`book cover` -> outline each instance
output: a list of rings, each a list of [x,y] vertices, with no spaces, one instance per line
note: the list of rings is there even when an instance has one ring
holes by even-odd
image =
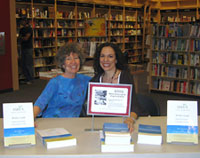
[[[51,129],[37,130],[37,134],[40,139],[47,148],[47,149],[56,148],[60,147],[73,146],[77,144],[77,140],[76,139],[70,132],[63,128],[49,128]]]
[[[34,119],[33,116],[33,104],[30,102],[26,102],[28,103],[3,103],[3,117],[4,115],[3,122],[4,142],[4,146],[7,147],[12,146],[23,145],[27,146],[31,145],[35,145],[36,142],[35,137]]]
[[[138,131],[138,142],[136,143],[141,144],[145,144],[158,145],[162,144],[162,138],[161,127],[156,125],[151,125],[139,124]]]
[[[167,103],[167,143],[175,143],[194,144],[198,144],[198,113],[197,106],[198,108],[198,103],[197,101],[177,100],[168,100]]]
[[[103,131],[104,135],[114,134],[119,135],[130,135],[129,129],[127,124],[121,123],[104,123],[103,127]]]

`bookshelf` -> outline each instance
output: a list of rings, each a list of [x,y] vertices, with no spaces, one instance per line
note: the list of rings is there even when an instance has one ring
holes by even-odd
[[[34,68],[35,76],[39,76],[39,72],[44,71],[48,71],[56,67],[56,65],[54,59],[56,52],[56,47],[55,38],[56,34],[55,27],[55,17],[54,0],[45,0],[41,1],[37,0],[33,0],[32,9],[32,14],[33,42],[33,48]]]
[[[151,8],[150,12],[151,16],[151,27],[149,27],[151,34],[151,50],[149,66],[150,71],[149,72],[149,89],[155,91],[159,91],[182,94],[200,96],[200,69],[199,64],[200,40],[199,9],[200,5],[199,0],[186,0],[182,1],[178,0],[151,0],[149,3]]]
[[[34,67],[35,77],[38,77],[39,72],[45,72],[57,67],[54,60],[56,53],[60,46],[67,42],[77,41],[81,43],[86,43],[90,44],[92,42],[96,45],[99,43],[112,41],[114,38],[124,53],[128,52],[128,63],[133,64],[142,63],[144,58],[143,57],[142,45],[143,39],[143,10],[144,0],[112,0],[108,1],[98,0],[37,0],[16,0],[16,10],[17,30],[19,30],[20,26],[18,22],[22,16],[29,18],[33,29],[33,42],[34,50],[33,48]],[[106,36],[91,36],[85,35],[85,22],[91,18],[105,18],[106,22]]]

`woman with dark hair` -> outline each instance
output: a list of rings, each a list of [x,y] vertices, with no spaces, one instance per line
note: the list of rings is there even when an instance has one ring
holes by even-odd
[[[112,83],[115,84],[131,84],[132,86],[132,90],[131,111],[131,116],[125,120],[125,123],[127,123],[131,132],[133,129],[133,124],[142,110],[138,102],[137,101],[134,84],[133,77],[130,73],[128,69],[128,66],[124,60],[124,58],[123,54],[120,49],[116,44],[110,43],[102,43],[96,50],[94,57],[94,67],[95,75],[91,80],[90,82]]]
[[[63,74],[51,79],[39,97],[36,101],[34,105],[34,117],[43,117],[47,118],[52,117],[79,117],[86,95],[88,83],[91,77],[86,76],[81,74],[77,74],[81,67],[84,61],[83,54],[83,49],[76,43],[69,43],[60,48],[56,56],[57,62],[59,66],[63,72]]]

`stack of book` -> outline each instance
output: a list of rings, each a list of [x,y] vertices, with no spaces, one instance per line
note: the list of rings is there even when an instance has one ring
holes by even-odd
[[[77,141],[75,137],[65,129],[63,128],[50,128],[52,129],[38,130],[37,129],[37,134],[39,138],[47,148],[48,149],[63,147],[71,146],[75,146],[77,143]]]
[[[101,142],[101,152],[133,152],[134,150],[134,145],[131,138],[131,135],[128,128],[127,124],[121,123],[104,123],[103,128],[103,132],[102,130],[100,134]]]
[[[157,145],[161,145],[162,143],[162,135],[160,126],[154,125],[149,125],[139,124],[138,133],[138,139],[137,143],[140,144],[146,144]]]

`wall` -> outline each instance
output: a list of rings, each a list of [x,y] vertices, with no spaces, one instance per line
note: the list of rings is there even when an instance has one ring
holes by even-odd
[[[12,70],[11,65],[12,67],[11,58],[11,41],[10,20],[10,1],[8,0],[3,0],[2,2],[1,0],[0,11],[0,22],[1,20],[0,28],[0,32],[5,32],[5,55],[0,55],[0,91],[5,90],[12,89]]]

